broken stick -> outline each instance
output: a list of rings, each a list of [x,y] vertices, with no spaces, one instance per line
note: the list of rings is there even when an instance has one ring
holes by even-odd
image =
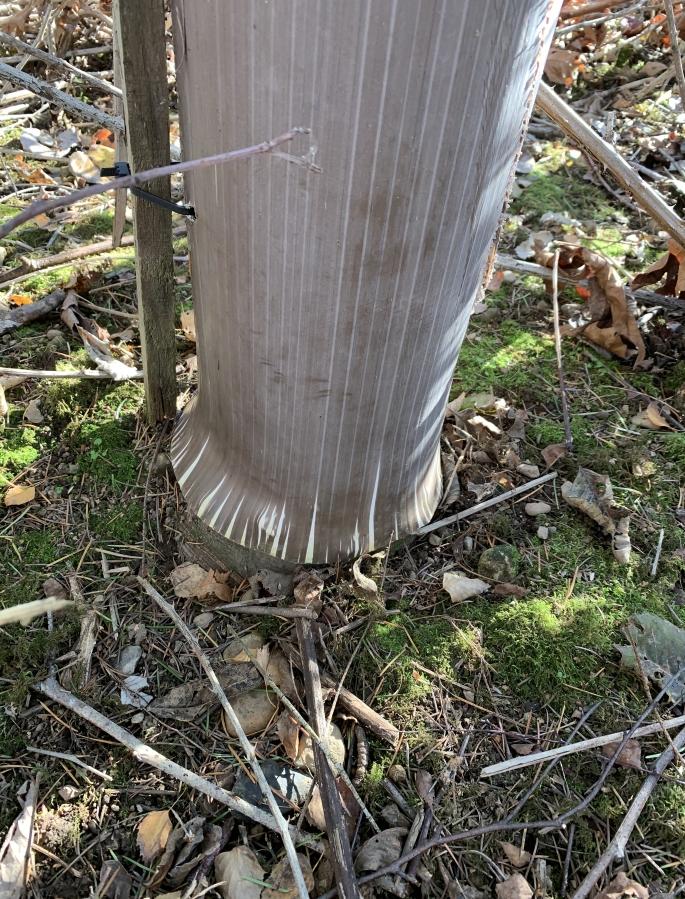
[[[195,637],[171,604],[167,602],[149,582],[138,575],[138,581],[146,592],[171,619],[185,638],[200,662],[220,703],[238,738],[259,787],[276,823],[276,828],[281,836],[295,882],[302,899],[308,899],[308,892],[293,842],[289,832],[288,825],[282,813],[277,800],[258,761],[254,747],[248,738],[216,675],[208,658]]]
[[[50,677],[33,686],[46,696],[100,729],[129,749],[138,760],[170,776],[270,830],[280,832],[273,816],[230,792],[217,786],[210,781],[177,764],[138,739],[132,734],[60,686],[54,677]],[[324,851],[320,841],[308,842],[308,846],[319,852]]]
[[[685,246],[685,223],[653,188],[644,182],[614,147],[609,144],[546,84],[540,83],[535,104],[545,113],[577,144],[587,151],[610,172],[619,184],[660,227],[670,233],[681,246]]]
[[[339,888],[339,895],[345,899],[361,896],[354,871],[354,866],[346,823],[336,782],[326,757],[317,743],[313,743],[316,772],[337,883]],[[328,727],[322,697],[320,675],[310,621],[300,618],[296,623],[296,627],[301,656],[305,663],[303,671],[308,712],[314,728],[321,740],[328,744]]]
[[[551,759],[597,748],[621,740],[625,732],[617,732],[610,734],[596,737],[571,744],[559,746],[552,749],[517,757],[481,769],[481,777],[492,777],[500,774],[545,762]],[[673,729],[685,725],[685,715],[659,723],[647,725],[638,729],[631,735],[635,738],[651,735],[662,731],[662,726],[667,729]]]
[[[669,745],[658,759],[651,774],[647,777],[632,803],[626,815],[611,841],[573,896],[573,899],[585,899],[602,875],[611,864],[624,858],[627,843],[639,817],[661,776],[670,763],[674,760],[676,752]],[[680,750],[685,744],[685,728],[673,739],[673,745],[676,751]],[[671,724],[674,722],[664,722],[664,724]]]
[[[418,529],[416,533],[422,536],[442,527],[458,522],[485,509],[526,492],[557,477],[556,472],[552,472],[530,481],[525,484],[490,499],[486,500],[456,514],[429,524]]]

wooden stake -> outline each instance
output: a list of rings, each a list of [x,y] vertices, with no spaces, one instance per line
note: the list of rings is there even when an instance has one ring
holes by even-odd
[[[114,7],[116,37],[122,68],[127,142],[130,168],[133,173],[170,164],[164,2],[160,0],[116,0]],[[176,413],[175,342],[175,324],[171,212],[144,200],[133,198],[137,286],[148,420],[154,422],[174,417]],[[170,179],[165,177],[149,182],[148,191],[170,201]]]

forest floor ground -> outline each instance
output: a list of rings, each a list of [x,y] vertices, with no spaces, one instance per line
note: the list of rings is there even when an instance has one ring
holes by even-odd
[[[580,736],[617,732],[633,724],[649,702],[639,676],[622,668],[616,644],[626,644],[623,628],[634,613],[649,612],[685,629],[685,529],[685,434],[669,429],[645,430],[630,420],[647,405],[643,396],[674,401],[685,380],[681,319],[661,309],[650,318],[652,369],[635,371],[629,362],[603,358],[585,343],[566,337],[562,343],[574,450],[553,465],[558,479],[456,525],[371,555],[361,569],[379,585],[378,598],[365,597],[344,564],[330,574],[323,594],[357,629],[328,628],[325,646],[339,672],[355,654],[344,684],[403,732],[396,750],[369,733],[370,765],[360,792],[375,817],[390,801],[381,783],[390,771],[409,806],[422,806],[413,784],[419,769],[447,787],[433,813],[449,831],[499,821],[533,781],[535,768],[481,780],[481,768],[517,753],[513,746],[552,747],[565,740],[583,712],[601,701]],[[136,580],[144,532],[148,555],[148,577],[165,596],[173,595],[169,574],[184,560],[174,526],[184,503],[168,459],[168,438],[145,423],[140,381],[28,380],[6,392],[10,411],[0,437],[0,493],[16,483],[35,486],[34,502],[4,509],[0,517],[0,607],[41,598],[45,580],[78,577],[87,607],[95,609],[99,625],[90,679],[78,692],[82,698],[179,763],[199,772],[219,772],[226,785],[240,772],[239,748],[222,727],[220,712],[177,726],[120,703],[121,683],[115,660],[144,624],[143,669],[155,697],[184,681],[191,659],[168,620],[145,599]],[[82,897],[97,888],[103,861],[117,858],[133,877],[133,895],[143,895],[150,870],[135,846],[138,825],[152,809],[172,809],[184,821],[196,814],[221,823],[227,814],[169,778],[142,766],[122,747],[30,688],[77,643],[82,609],[56,619],[51,633],[44,619],[0,628],[0,688],[5,711],[0,728],[0,834],[18,814],[12,798],[29,774],[41,772],[36,864],[41,897]],[[504,489],[526,482],[504,459],[508,451],[545,472],[542,449],[565,440],[550,297],[540,279],[517,275],[485,293],[487,310],[473,316],[459,359],[451,396],[490,393],[525,419],[520,437],[506,436],[513,416],[490,416],[502,426],[494,441],[472,441],[459,469],[460,496],[449,512],[472,506],[491,481]],[[606,256],[621,270],[636,274],[665,252],[667,244],[648,219],[596,184],[584,157],[562,137],[529,139],[524,147],[530,162],[520,178],[499,249],[510,256],[531,233],[549,230],[557,241],[572,238]],[[525,874],[538,895],[559,895],[569,836],[567,831],[528,832],[505,836],[531,854],[527,867],[516,869],[494,833],[425,860],[423,894],[442,896],[449,880],[485,894],[515,870]],[[655,790],[630,841],[624,869],[652,892],[672,893],[685,883],[685,766],[679,765]],[[97,260],[28,278],[11,290],[35,300],[68,283],[83,298],[129,315],[136,310],[133,249],[121,249]],[[572,893],[614,834],[645,775],[640,770],[615,768],[592,805],[575,821],[568,889]],[[632,511],[630,563],[618,565],[609,539],[592,520],[562,500],[561,483],[575,478],[580,466],[610,477],[616,501]],[[79,370],[90,362],[56,313],[0,341],[0,366]],[[597,750],[568,757],[528,803],[520,821],[555,817],[588,792],[605,763]],[[442,585],[446,570],[476,576],[483,552],[495,546],[511,547],[519,596],[496,597],[490,592],[455,605]],[[66,225],[48,252],[49,232],[31,223],[15,233],[14,255],[40,255],[111,233],[112,209],[102,203]],[[175,239],[179,392],[186,400],[195,388],[194,346],[179,316],[193,307],[186,238]],[[138,337],[130,318],[87,310],[94,320],[136,354]],[[242,617],[239,628],[271,640],[290,631],[290,621]],[[62,760],[32,754],[29,746],[76,754],[113,779],[106,782]],[[224,647],[231,638],[219,611],[203,632],[207,646]],[[249,836],[266,865],[281,852],[254,827]],[[642,741],[642,765],[648,766],[667,744],[662,734]],[[287,759],[272,728],[257,744],[264,755]],[[179,600],[188,622],[207,609],[207,603]],[[523,511],[528,501],[546,501],[552,510],[533,519]],[[560,304],[583,302],[574,287],[563,288]],[[2,219],[15,214],[16,204],[9,195],[0,209]],[[342,715],[337,720],[351,750],[351,722]],[[24,415],[35,401],[43,420],[32,424]],[[652,572],[660,529],[664,534],[656,574]],[[248,586],[236,577],[229,581],[237,597]],[[3,145],[16,146],[18,134],[4,132]],[[358,842],[371,835],[362,824]]]

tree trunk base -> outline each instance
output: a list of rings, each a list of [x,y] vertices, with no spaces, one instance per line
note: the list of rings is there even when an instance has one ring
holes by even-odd
[[[233,571],[239,579],[249,578],[259,570],[264,569],[284,574],[292,573],[296,565],[261,551],[250,549],[225,538],[220,534],[206,525],[191,510],[186,510],[179,518],[176,523],[180,536],[179,542],[182,554],[190,561],[196,562],[205,568],[221,571]]]

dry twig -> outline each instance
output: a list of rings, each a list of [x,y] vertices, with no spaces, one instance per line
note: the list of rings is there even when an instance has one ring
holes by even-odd
[[[211,663],[195,637],[170,603],[165,600],[151,584],[139,575],[137,579],[145,591],[173,621],[185,638],[200,662],[221,705],[236,734],[260,789],[271,811],[282,840],[301,899],[308,899],[308,892],[287,823],[257,758],[253,745],[249,740],[214,671]]]
[[[679,43],[678,26],[676,21],[674,8],[672,0],[664,0],[664,6],[667,20],[675,71],[681,99],[681,111],[685,111],[685,75],[683,71],[683,66],[679,48]]]
[[[563,416],[565,432],[565,446],[568,451],[572,450],[573,440],[571,430],[567,396],[563,368],[560,328],[559,316],[558,289],[559,251],[557,248],[554,257],[552,275],[552,292],[553,314],[555,346]]]

